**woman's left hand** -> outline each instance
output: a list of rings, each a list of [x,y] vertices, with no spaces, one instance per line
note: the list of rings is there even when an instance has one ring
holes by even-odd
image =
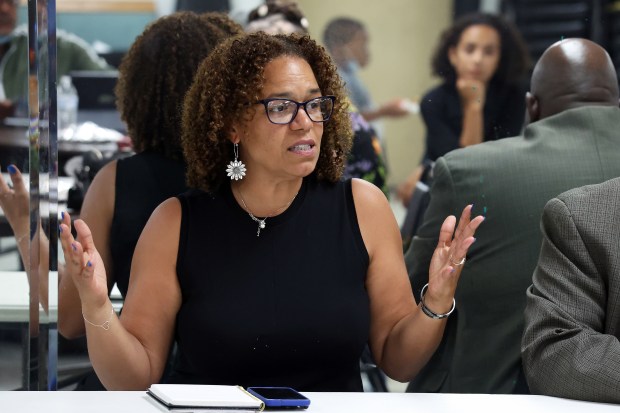
[[[2,209],[7,220],[13,230],[15,238],[19,241],[23,237],[28,235],[29,227],[29,193],[25,186],[21,173],[18,168],[13,165],[9,165],[8,169],[11,180],[12,188],[3,178],[0,174],[0,208]]]
[[[429,284],[424,299],[425,305],[435,313],[446,313],[450,310],[458,281],[465,262],[465,258],[468,250],[475,240],[473,236],[478,227],[484,221],[484,216],[478,216],[471,220],[472,205],[468,205],[464,209],[456,227],[456,217],[452,216],[447,217],[442,225],[437,246],[432,257],[429,269]]]

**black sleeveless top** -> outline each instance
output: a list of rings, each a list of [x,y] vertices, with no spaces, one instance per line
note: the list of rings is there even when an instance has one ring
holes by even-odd
[[[160,154],[151,152],[143,152],[133,156],[117,160],[114,214],[110,234],[110,243],[111,259],[113,263],[113,274],[120,292],[124,298],[127,292],[132,257],[140,235],[150,216],[156,207],[165,200],[186,191],[184,163],[169,159]]]
[[[177,272],[182,294],[182,303],[176,322],[177,358],[169,382],[258,386],[290,386],[303,391],[362,391],[359,367],[360,356],[368,340],[370,320],[369,300],[365,285],[369,258],[359,230],[350,181],[333,184],[317,182],[314,178],[306,178],[296,198],[284,213],[266,220],[266,226],[257,238],[257,225],[235,200],[228,182],[216,194],[194,190],[179,196],[182,207],[182,218],[177,266]]]

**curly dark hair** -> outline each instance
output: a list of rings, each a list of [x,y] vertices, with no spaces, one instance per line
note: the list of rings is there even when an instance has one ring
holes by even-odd
[[[334,182],[340,179],[348,153],[352,144],[352,134],[344,86],[327,52],[307,35],[268,35],[262,32],[258,32],[227,40],[217,47],[201,65],[185,100],[182,121],[182,144],[188,168],[187,173],[188,185],[206,191],[216,191],[226,176],[226,164],[233,159],[233,146],[229,139],[229,133],[235,121],[251,119],[256,112],[255,107],[248,104],[261,98],[264,70],[267,64],[279,57],[290,56],[298,57],[308,62],[313,71],[322,94],[336,96],[336,103],[330,120],[325,123],[318,162],[314,172],[318,179]]]
[[[119,68],[119,77],[115,90],[118,110],[127,127],[135,152],[150,151],[159,152],[172,159],[182,160],[182,151],[180,141],[181,110],[184,97],[201,62],[219,42],[242,32],[241,26],[220,13],[210,13],[199,15],[192,12],[179,12],[161,18],[150,24],[137,38],[123,59]]]
[[[504,83],[513,83],[521,81],[521,77],[527,72],[531,65],[529,54],[522,36],[513,24],[500,16],[486,13],[471,13],[463,16],[456,20],[453,25],[443,32],[434,53],[432,60],[432,73],[442,78],[448,82],[454,82],[456,78],[456,73],[448,58],[449,49],[456,46],[460,40],[462,33],[469,27],[475,25],[485,25],[494,28],[500,36],[501,50],[500,60],[496,71],[492,79]]]

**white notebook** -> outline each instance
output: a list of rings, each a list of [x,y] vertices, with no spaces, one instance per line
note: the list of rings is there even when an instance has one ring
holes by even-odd
[[[147,393],[170,409],[179,408],[222,409],[229,411],[239,411],[258,412],[263,410],[264,406],[263,402],[246,391],[241,386],[219,385],[197,385],[175,384],[152,384],[148,390]]]

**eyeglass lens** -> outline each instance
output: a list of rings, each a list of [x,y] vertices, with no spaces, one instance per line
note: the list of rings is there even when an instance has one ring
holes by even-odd
[[[278,99],[272,100],[267,103],[267,113],[271,122],[282,124],[290,123],[296,115],[300,105],[304,107],[306,112],[311,120],[315,122],[324,122],[330,118],[333,108],[333,100],[327,97],[320,97],[307,101],[304,105],[294,101],[283,99]]]

